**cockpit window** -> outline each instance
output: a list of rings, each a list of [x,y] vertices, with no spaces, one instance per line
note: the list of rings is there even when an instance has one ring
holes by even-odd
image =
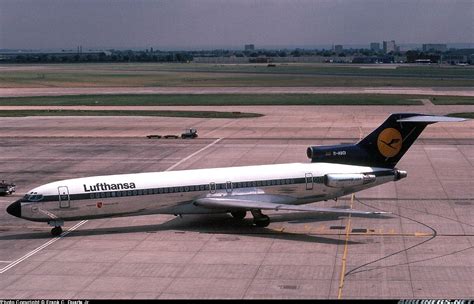
[[[42,200],[43,199],[43,195],[41,194],[37,194],[37,192],[32,192],[30,193],[25,195],[24,198],[25,199],[28,201],[33,202],[37,202]]]

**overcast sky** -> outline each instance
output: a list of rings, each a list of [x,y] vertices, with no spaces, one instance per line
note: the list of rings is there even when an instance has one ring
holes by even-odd
[[[258,46],[308,46],[334,44],[367,44],[373,41],[394,40],[398,43],[445,43],[474,42],[474,0],[172,0],[168,1],[136,0],[0,0],[0,49],[11,48],[68,48],[75,49],[78,44],[88,48],[115,47],[195,48],[240,47],[250,42]]]

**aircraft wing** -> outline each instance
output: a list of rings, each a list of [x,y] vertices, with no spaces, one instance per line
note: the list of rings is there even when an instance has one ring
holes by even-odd
[[[406,118],[398,119],[397,122],[411,122],[426,123],[447,122],[460,122],[465,121],[467,120],[463,118],[453,117],[442,116],[424,115],[417,115],[415,116],[408,117]]]
[[[209,197],[205,198],[197,199],[194,203],[199,206],[211,209],[244,209],[249,210],[254,209],[273,210],[277,211],[281,210],[292,211],[298,211],[315,212],[339,214],[356,214],[363,215],[384,214],[387,212],[379,212],[361,211],[350,209],[328,208],[323,208],[305,205],[299,205],[281,204],[248,199],[240,199],[236,197],[226,198]]]

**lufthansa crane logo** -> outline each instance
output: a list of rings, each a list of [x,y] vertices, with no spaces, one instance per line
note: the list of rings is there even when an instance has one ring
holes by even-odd
[[[388,157],[393,157],[398,154],[402,146],[402,137],[399,131],[393,128],[387,128],[380,133],[377,140],[377,146],[379,151],[383,156]]]

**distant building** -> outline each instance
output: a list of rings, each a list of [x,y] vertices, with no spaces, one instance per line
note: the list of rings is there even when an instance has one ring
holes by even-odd
[[[422,64],[431,64],[431,59],[417,59],[416,58],[415,63]]]
[[[267,63],[272,62],[272,59],[265,56],[258,56],[260,57],[253,58],[249,58],[249,63]]]
[[[338,53],[342,53],[343,51],[343,45],[335,45],[334,48],[334,52]]]
[[[465,55],[461,54],[451,54],[447,55],[443,55],[442,60],[444,62],[450,64],[460,64],[469,62],[470,56]]]
[[[377,52],[381,51],[380,50],[380,43],[376,42],[372,42],[371,44],[370,42],[370,50]]]
[[[383,50],[385,54],[387,54],[391,52],[395,52],[399,50],[399,49],[396,45],[395,41],[393,40],[389,41],[383,41]]]
[[[251,51],[255,50],[255,48],[254,44],[246,44],[245,47],[245,51]]]
[[[401,58],[396,58],[392,55],[384,55],[382,56],[372,56],[354,57],[352,61],[352,63],[364,64],[375,63],[391,63],[403,61],[403,59]]]
[[[432,51],[436,51],[443,52],[447,51],[447,45],[445,44],[423,44],[422,47],[423,52]]]

